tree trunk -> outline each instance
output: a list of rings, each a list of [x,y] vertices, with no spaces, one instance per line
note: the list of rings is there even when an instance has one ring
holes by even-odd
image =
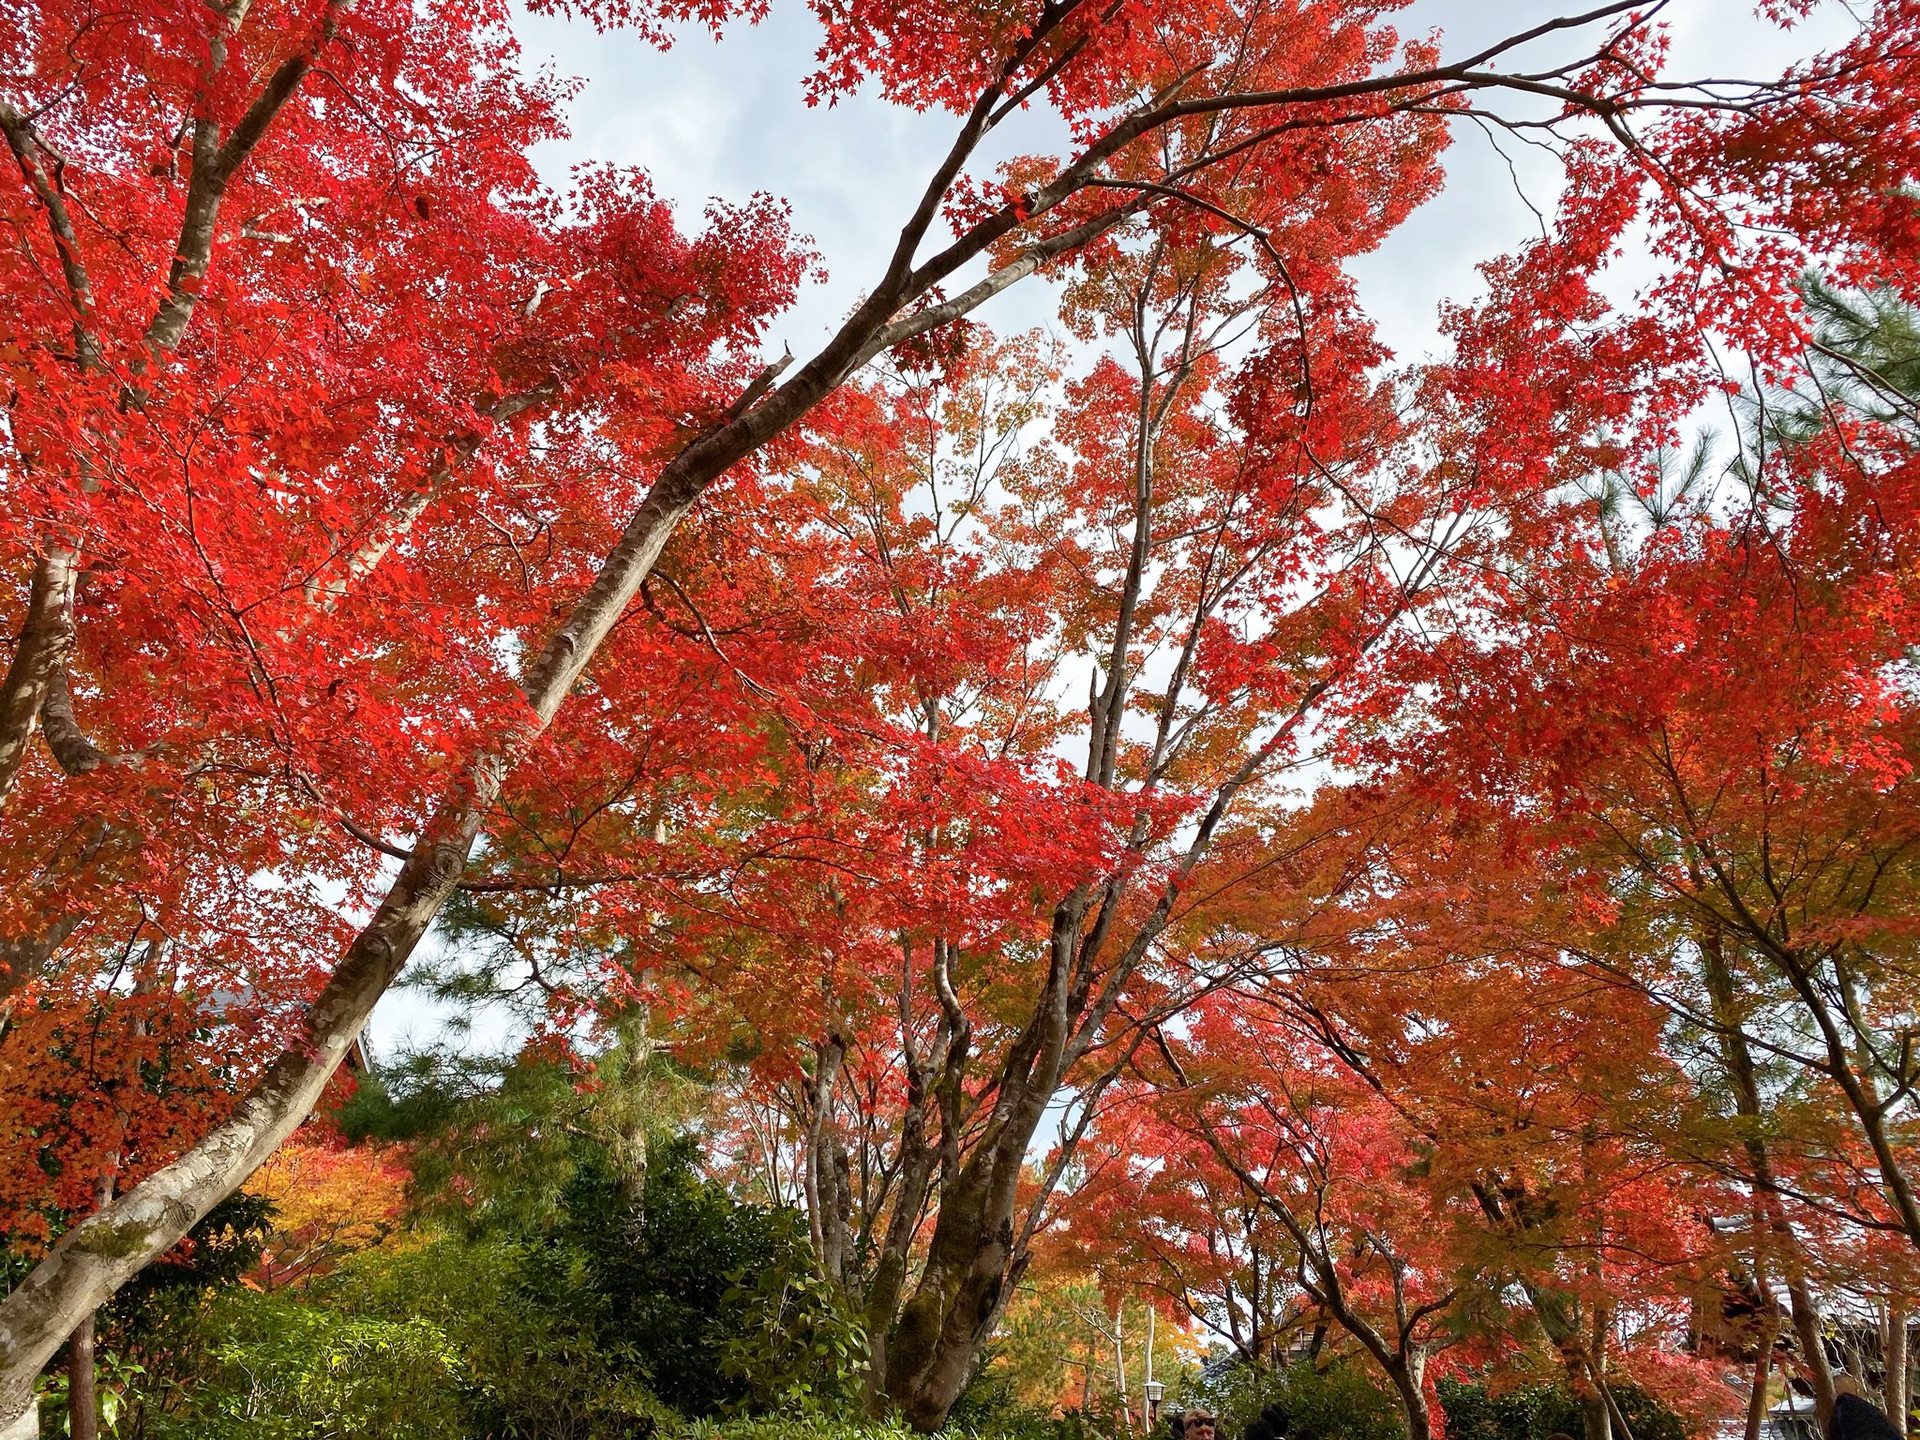
[[[71,646],[73,637],[72,602],[77,573],[76,554],[60,546],[50,546],[33,571],[27,615],[4,680],[0,682],[0,807],[4,805],[28,751],[40,712],[55,672]]]
[[[846,1209],[839,1188],[841,1150],[832,1125],[832,1109],[836,1082],[845,1051],[845,1040],[835,1031],[815,1047],[814,1072],[807,1086],[809,1113],[808,1132],[802,1157],[803,1196],[815,1257],[826,1279],[838,1284],[844,1279],[847,1244]]]
[[[952,1030],[935,1096],[941,1111],[938,1206],[924,1264],[910,1298],[894,1312],[913,1234],[904,1209],[910,1190],[904,1186],[876,1279],[869,1320],[875,1364],[870,1379],[873,1406],[893,1408],[919,1431],[937,1430],[966,1384],[1027,1264],[1024,1235],[1015,1235],[1020,1186],[1034,1136],[1073,1059],[1072,1043],[1086,1006],[1085,991],[1074,988],[1086,903],[1078,894],[1055,910],[1046,981],[1025,1026],[999,1062],[994,1105],[966,1161],[958,1160],[970,1028],[952,992],[942,952],[936,951],[935,982]],[[922,1140],[913,1154],[916,1185],[929,1184],[934,1156],[932,1141]]]
[[[1401,1405],[1407,1426],[1408,1440],[1432,1440],[1432,1415],[1424,1389],[1424,1354],[1417,1350],[1402,1363],[1386,1367]]]
[[[1742,1440],[1759,1440],[1767,1415],[1767,1391],[1773,1367],[1773,1348],[1778,1326],[1777,1318],[1770,1314],[1760,1333]]]
[[[525,690],[531,713],[519,731],[482,756],[442,801],[366,927],[357,935],[309,1010],[302,1034],[268,1067],[229,1118],[170,1163],[71,1229],[0,1305],[0,1421],[16,1422],[30,1407],[34,1380],[65,1337],[124,1282],[174,1243],[253,1172],[307,1115],[368,1017],[456,885],[509,769],[549,724],[658,557],[670,533],[706,483],[751,446],[718,445],[719,436],[694,446],[666,468],[570,617],[552,636],[527,674]]]
[[[897,1410],[915,1428],[929,1433],[938,1429],[957,1400],[1024,1273],[1028,1256],[1016,1226],[1020,1185],[1030,1144],[1061,1081],[1073,1011],[1061,996],[1041,1003],[1028,1030],[1002,1065],[998,1104],[983,1139],[965,1163],[941,1177],[933,1231],[917,1284],[891,1324],[877,1307],[869,1315],[877,1330],[875,1354],[885,1358],[872,1377],[875,1400]],[[882,1261],[905,1264],[905,1251]]]
[[[95,1369],[95,1315],[89,1314],[75,1329],[69,1339],[67,1365],[70,1425],[69,1432],[70,1440],[98,1440],[99,1430]]]
[[[1609,1401],[1605,1378],[1610,1330],[1610,1310],[1596,1298],[1590,1305],[1591,1317],[1587,1339],[1587,1352],[1594,1371],[1581,1393],[1585,1440],[1613,1440]],[[1600,1278],[1597,1259],[1589,1268],[1589,1275],[1598,1282]]]
[[[929,1434],[939,1428],[964,1388],[978,1354],[990,1336],[1024,1267],[1024,1256],[1016,1256],[1013,1243],[1012,1186],[991,1185],[991,1175],[969,1175],[970,1165],[959,1183],[944,1189],[922,1278],[886,1336],[886,1370],[878,1389],[913,1427]]]
[[[1779,1203],[1766,1144],[1756,1129],[1764,1114],[1756,1067],[1737,1006],[1737,988],[1718,932],[1708,928],[1700,934],[1700,950],[1723,1059],[1733,1089],[1737,1114],[1749,1125],[1743,1139],[1760,1208],[1768,1226],[1778,1238],[1788,1267],[1788,1289],[1793,1329],[1814,1390],[1817,1423],[1823,1434],[1830,1422],[1835,1398],[1832,1373],[1822,1337],[1823,1322],[1800,1266],[1799,1243]]]
[[[1521,1284],[1550,1342],[1559,1350],[1567,1370],[1570,1385],[1583,1402],[1583,1428],[1592,1424],[1585,1408],[1589,1396],[1596,1400],[1606,1416],[1608,1431],[1613,1440],[1634,1440],[1633,1434],[1606,1380],[1603,1353],[1597,1356],[1588,1349],[1576,1312],[1566,1297],[1525,1279]],[[1483,1191],[1480,1201],[1496,1219],[1500,1214]]]
[[[1796,1337],[1814,1392],[1816,1422],[1820,1432],[1825,1435],[1830,1425],[1836,1396],[1833,1373],[1824,1342],[1824,1320],[1804,1278],[1794,1278],[1789,1284],[1792,1319]]]
[[[1579,1399],[1582,1415],[1584,1440],[1610,1440],[1611,1434],[1610,1418],[1605,1396],[1590,1382],[1582,1387]]]
[[[1889,1420],[1902,1435],[1906,1434],[1909,1399],[1908,1388],[1908,1315],[1901,1303],[1890,1300],[1886,1314],[1886,1330],[1883,1346],[1885,1376],[1884,1385],[1884,1408]]]

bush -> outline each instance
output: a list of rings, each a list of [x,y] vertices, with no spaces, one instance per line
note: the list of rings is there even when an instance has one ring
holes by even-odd
[[[1578,1398],[1564,1385],[1538,1384],[1494,1392],[1484,1382],[1443,1379],[1435,1386],[1446,1417],[1448,1440],[1544,1440],[1556,1432],[1578,1437],[1584,1433],[1584,1418]],[[1636,1440],[1688,1440],[1684,1421],[1640,1388],[1626,1381],[1612,1384],[1613,1395]]]
[[[720,1372],[745,1386],[742,1409],[796,1415],[858,1411],[867,1361],[866,1336],[860,1323],[848,1310],[839,1291],[815,1272],[810,1244],[794,1211],[776,1212],[772,1264],[735,1271],[722,1298],[722,1323],[710,1337],[720,1358]]]
[[[462,1434],[527,1440],[609,1440],[644,1437],[675,1418],[647,1389],[639,1361],[629,1350],[602,1342],[602,1305],[582,1257],[567,1248],[499,1240],[475,1243],[444,1236],[427,1245],[397,1252],[374,1252],[356,1258],[315,1295],[320,1302],[351,1313],[391,1321],[413,1316],[428,1320],[445,1335],[460,1359],[458,1409],[466,1420]]]
[[[169,1384],[141,1382],[133,1400],[153,1416],[153,1437],[250,1433],[267,1439],[388,1440],[636,1440],[683,1425],[682,1417],[736,1412],[857,1412],[862,1373],[861,1333],[830,1287],[816,1277],[805,1233],[793,1214],[745,1204],[699,1174],[695,1143],[683,1137],[656,1146],[640,1206],[590,1152],[558,1186],[543,1223],[439,1232],[424,1240],[353,1255],[294,1297],[237,1289],[185,1310],[170,1337]],[[495,1214],[533,1215],[504,1205]]]
[[[1341,1360],[1322,1370],[1304,1360],[1282,1370],[1272,1370],[1250,1365],[1234,1366],[1215,1378],[1199,1380],[1180,1397],[1185,1404],[1204,1404],[1216,1412],[1221,1440],[1233,1440],[1267,1405],[1280,1404],[1286,1408],[1293,1437],[1315,1436],[1319,1440],[1404,1440],[1406,1432],[1400,1403],[1386,1380],[1361,1360]]]
[[[922,1440],[901,1421],[838,1420],[818,1415],[800,1417],[773,1417],[739,1418],[724,1421],[702,1420],[687,1424],[674,1435],[673,1440]]]
[[[602,1350],[595,1333],[591,1290],[577,1255],[501,1242],[475,1244],[448,1237],[407,1251],[362,1253],[299,1296],[232,1289],[197,1311],[191,1332],[175,1331],[186,1383],[142,1388],[138,1435],[149,1440],[528,1440],[636,1440],[676,1420],[647,1392],[631,1354]]]
[[[1110,1415],[1091,1416],[1076,1410],[1056,1415],[1048,1408],[1021,1400],[1014,1379],[998,1362],[998,1358],[990,1348],[987,1358],[951,1410],[942,1434],[967,1440],[1107,1440],[1122,1433],[1117,1417]]]
[[[652,1146],[637,1214],[610,1166],[589,1157],[563,1191],[556,1240],[581,1255],[606,1343],[636,1356],[659,1399],[686,1415],[713,1416],[751,1404],[753,1387],[745,1375],[722,1373],[720,1347],[746,1324],[745,1297],[728,1300],[737,1276],[798,1272],[811,1264],[794,1256],[792,1226],[782,1227],[777,1211],[744,1203],[700,1173],[697,1142],[684,1134]]]
[[[299,1297],[238,1289],[233,1278],[258,1258],[262,1215],[240,1218],[193,1254],[222,1274],[185,1276],[145,1325],[166,1362],[135,1382],[134,1413],[152,1420],[135,1438],[245,1435],[302,1440],[636,1440],[685,1427],[685,1417],[857,1414],[864,1376],[864,1334],[837,1291],[818,1277],[805,1225],[796,1212],[748,1203],[705,1175],[694,1135],[649,1135],[645,1144],[619,1123],[642,1113],[610,1064],[589,1089],[562,1067],[530,1061],[509,1066],[494,1090],[415,1084],[395,1096],[368,1082],[343,1128],[370,1134],[418,1134],[411,1217],[423,1230],[344,1258],[304,1283]],[[781,1433],[812,1433],[788,1420]]]
[[[392,1321],[345,1314],[258,1292],[236,1291],[221,1297],[207,1315],[209,1329],[224,1336],[203,1355],[200,1374],[180,1414],[148,1413],[145,1429],[158,1440],[330,1440],[334,1437],[382,1436],[390,1440],[464,1440],[460,1357],[444,1330],[427,1319]]]

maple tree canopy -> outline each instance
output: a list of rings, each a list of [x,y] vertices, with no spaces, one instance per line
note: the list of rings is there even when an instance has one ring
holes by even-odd
[[[810,104],[865,90],[950,119],[885,265],[816,354],[770,360],[761,343],[820,257],[772,197],[678,216],[638,170],[588,164],[556,190],[527,157],[563,129],[567,87],[522,73],[506,5],[370,0],[2,0],[4,392],[0,513],[0,1228],[37,1263],[0,1305],[0,1424],[24,1414],[34,1377],[80,1320],[258,1168],[310,1110],[375,1005],[449,903],[558,1036],[640,1003],[716,1064],[752,1037],[744,1088],[790,1127],[819,1261],[866,1326],[874,1403],[930,1430],[945,1418],[1088,1154],[1187,1156],[1198,1187],[1166,1202],[1200,1236],[1205,1197],[1239,1196],[1300,1260],[1300,1285],[1389,1372],[1424,1440],[1427,1346],[1452,1297],[1379,1174],[1421,1174],[1506,1251],[1572,1368],[1606,1390],[1590,1314],[1614,1281],[1670,1305],[1704,1241],[1647,1148],[1682,1079],[1657,1058],[1663,1016],[1701,1022],[1737,1078],[1747,1003],[1809,1017],[1805,1150],[1720,1135],[1716,1154],[1760,1204],[1749,1248],[1787,1251],[1807,1213],[1920,1247],[1900,1106],[1912,1083],[1907,873],[1915,470],[1912,398],[1818,317],[1919,300],[1920,4],[1879,0],[1843,47],[1754,82],[1668,75],[1659,4],[1602,3],[1469,53],[1398,32],[1379,0],[827,3]],[[1446,354],[1396,369],[1363,311],[1349,268],[1440,187],[1450,127],[1471,120],[1551,145],[1568,182],[1542,238],[1485,266],[1486,296],[1446,312]],[[1743,386],[1800,417],[1755,421],[1737,497],[1684,488],[1669,459],[1691,414]],[[757,19],[765,4],[585,0],[553,7],[652,42]],[[996,336],[967,316],[1017,283],[1055,286],[1058,334]],[[1061,148],[984,168],[986,138],[1028,105],[1060,117]],[[1295,1202],[1306,1173],[1371,1249],[1354,1269]],[[1538,1152],[1489,1119],[1538,1102],[1568,1116]],[[1629,246],[1656,267],[1631,301],[1610,300],[1608,262]],[[1406,974],[1432,971],[1430,1042],[1417,1044]],[[1570,1237],[1530,1204],[1553,1187],[1590,1228]],[[1097,1185],[1074,1190],[1087,1216],[1145,1223]],[[1496,1035],[1487,1017],[1524,995],[1539,1033]],[[1644,1037],[1638,1065],[1594,1058],[1622,1030]],[[1825,1162],[1845,1142],[1871,1173],[1843,1185]],[[1782,879],[1776,845],[1820,859]]]

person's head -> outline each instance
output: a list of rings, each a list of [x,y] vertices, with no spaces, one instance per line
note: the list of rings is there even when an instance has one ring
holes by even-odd
[[[1184,1440],[1215,1440],[1216,1420],[1211,1412],[1203,1408],[1189,1409],[1184,1415],[1182,1431]]]

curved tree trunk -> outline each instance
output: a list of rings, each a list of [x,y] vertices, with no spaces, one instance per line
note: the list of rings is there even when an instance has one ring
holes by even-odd
[[[571,616],[551,638],[527,676],[525,690],[531,713],[522,729],[475,763],[458,788],[443,800],[373,916],[355,939],[309,1010],[302,1034],[271,1064],[229,1118],[178,1158],[62,1236],[51,1252],[0,1305],[0,1419],[18,1428],[29,1409],[34,1379],[65,1337],[131,1276],[180,1239],[207,1211],[238,1187],[305,1118],[373,1009],[455,887],[509,769],[551,721],[702,487],[748,448],[698,443],[665,470]]]
[[[73,638],[72,601],[78,572],[76,554],[61,546],[50,546],[33,571],[27,616],[0,689],[0,807],[4,806],[28,751],[45,699]]]

